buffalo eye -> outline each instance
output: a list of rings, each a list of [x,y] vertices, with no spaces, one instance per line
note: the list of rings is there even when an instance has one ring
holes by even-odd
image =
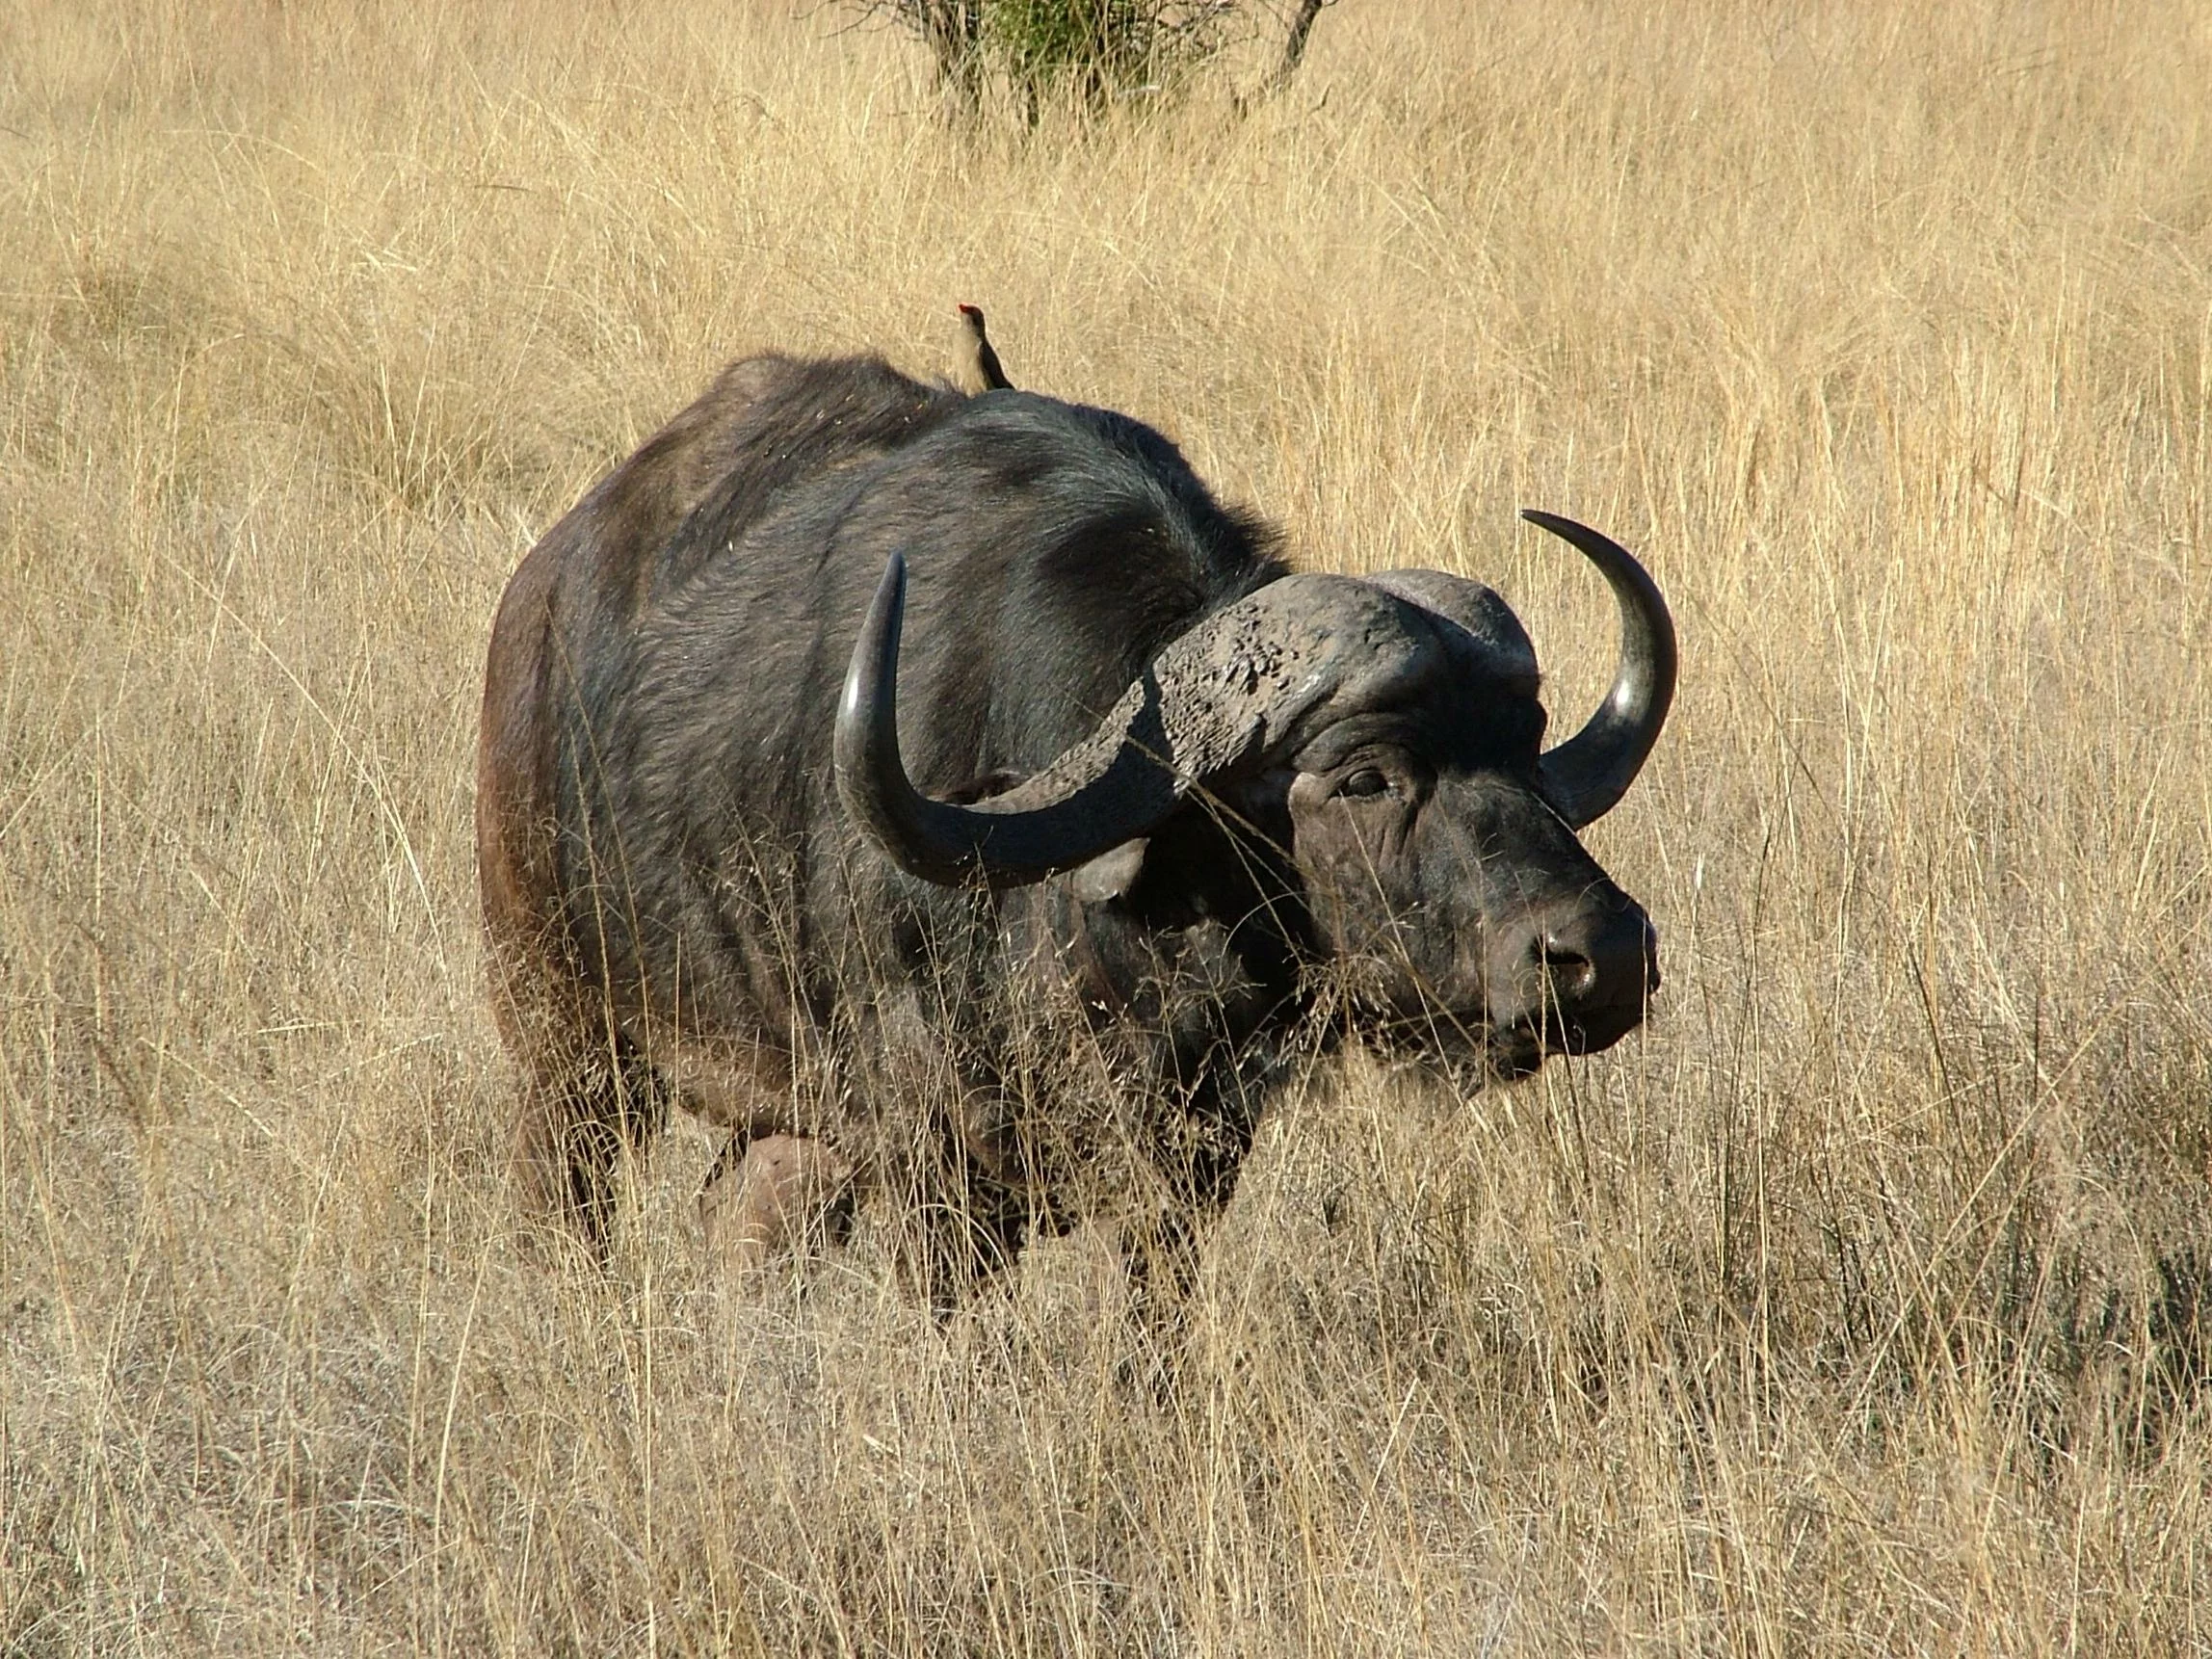
[[[1354,772],[1339,784],[1334,792],[1337,797],[1359,799],[1376,797],[1387,792],[1390,786],[1388,778],[1379,769],[1368,767]]]

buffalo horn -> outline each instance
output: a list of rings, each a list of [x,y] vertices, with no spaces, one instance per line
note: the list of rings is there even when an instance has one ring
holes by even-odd
[[[1329,622],[1330,600],[1365,586],[1330,576],[1285,577],[1216,614],[1169,645],[1087,738],[1011,790],[971,805],[934,800],[913,789],[899,751],[895,689],[906,577],[903,556],[892,555],[851,658],[834,731],[835,780],[848,811],[879,846],[908,874],[947,885],[981,876],[994,885],[1015,885],[1076,867],[1156,828],[1190,791],[1259,750],[1330,694],[1343,678]]]
[[[834,729],[834,776],[845,805],[861,827],[907,872],[934,882],[955,885],[982,872],[996,884],[1014,884],[1071,868],[1148,829],[1175,804],[1173,781],[1136,748],[1147,703],[1156,708],[1156,689],[1142,681],[1132,687],[1095,735],[1018,788],[975,806],[935,801],[912,788],[899,750],[895,687],[906,585],[905,558],[894,552],[872,603],[851,660]]]
[[[1611,539],[1575,521],[1535,510],[1523,510],[1522,517],[1571,543],[1596,566],[1614,592],[1620,617],[1620,651],[1613,686],[1597,711],[1575,736],[1541,755],[1540,770],[1546,795],[1569,826],[1578,830],[1604,815],[1622,798],[1651,752],[1671,705],[1677,677],[1677,645],[1669,610],[1657,586],[1636,559]]]

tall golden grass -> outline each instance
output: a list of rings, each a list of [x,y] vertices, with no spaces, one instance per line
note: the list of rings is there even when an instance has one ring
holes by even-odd
[[[1347,0],[1286,95],[1237,115],[1228,72],[1181,103],[1014,137],[942,124],[917,53],[824,10],[503,0],[446,6],[4,0],[0,53],[0,1643],[9,1653],[931,1653],[2179,1652],[2212,1647],[2212,12],[2184,0],[1689,0],[1660,8],[1542,0]],[[863,1253],[809,1262],[751,1300],[701,1280],[691,1197],[715,1146],[682,1128],[655,1154],[604,1274],[527,1260],[499,1180],[512,1084],[489,1030],[474,931],[469,771],[481,649],[501,581],[538,532],[729,356],[765,345],[950,364],[955,300],[983,303],[1016,382],[1128,409],[1164,427],[1221,488],[1277,516],[1310,566],[1440,565],[1492,580],[1533,624],[1565,724],[1601,689],[1612,625],[1596,582],[1512,515],[1539,504],[1602,524],[1644,552],[1679,609],[1685,689],[1647,778],[1591,842],[1660,923],[1667,982],[1646,1035],[1466,1099],[1351,1056],[1282,1105],[1207,1256],[1176,1387],[1130,1387],[1113,1268],[1078,1238],[940,1330]]]

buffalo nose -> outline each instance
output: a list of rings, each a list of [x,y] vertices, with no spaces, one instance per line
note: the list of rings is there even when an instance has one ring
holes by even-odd
[[[1655,934],[1645,912],[1633,904],[1621,908],[1588,910],[1545,930],[1534,945],[1542,971],[1560,1004],[1570,1009],[1581,1003],[1632,998],[1639,1001],[1658,987]]]
[[[1526,945],[1539,1000],[1550,1016],[1564,1024],[1571,1048],[1600,1047],[1610,1043],[1642,1020],[1645,1005],[1659,984],[1655,934],[1645,912],[1631,902],[1617,906],[1585,905],[1567,915],[1551,917]]]
[[[1597,983],[1598,969],[1591,958],[1567,936],[1555,932],[1545,935],[1537,945],[1540,968],[1548,980],[1556,999],[1564,1003],[1579,1002],[1588,996]]]

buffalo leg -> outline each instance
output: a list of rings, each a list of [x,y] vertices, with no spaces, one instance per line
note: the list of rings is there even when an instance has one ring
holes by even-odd
[[[612,1224],[623,1156],[643,1156],[666,1120],[667,1097],[658,1078],[625,1040],[617,1037],[607,1048],[588,1059],[570,1055],[568,1064],[540,1065],[525,1086],[514,1149],[515,1172],[526,1202],[539,1213],[564,1216],[575,1224],[596,1253],[605,1251]]]
[[[735,1139],[710,1175],[699,1197],[707,1251],[726,1272],[743,1276],[758,1270],[779,1250],[805,1240],[832,1236],[843,1217],[853,1173],[848,1162],[817,1139],[774,1133],[743,1143]]]
[[[1250,1131],[1229,1120],[1189,1152],[1189,1161],[1168,1173],[1165,1201],[1150,1214],[1126,1217],[1119,1230],[1119,1251],[1125,1271],[1131,1318],[1140,1339],[1141,1360],[1149,1370],[1153,1392],[1163,1397],[1172,1391],[1192,1336],[1193,1303],[1198,1289],[1201,1241],[1218,1222],[1234,1189],[1239,1162],[1250,1145]]]

